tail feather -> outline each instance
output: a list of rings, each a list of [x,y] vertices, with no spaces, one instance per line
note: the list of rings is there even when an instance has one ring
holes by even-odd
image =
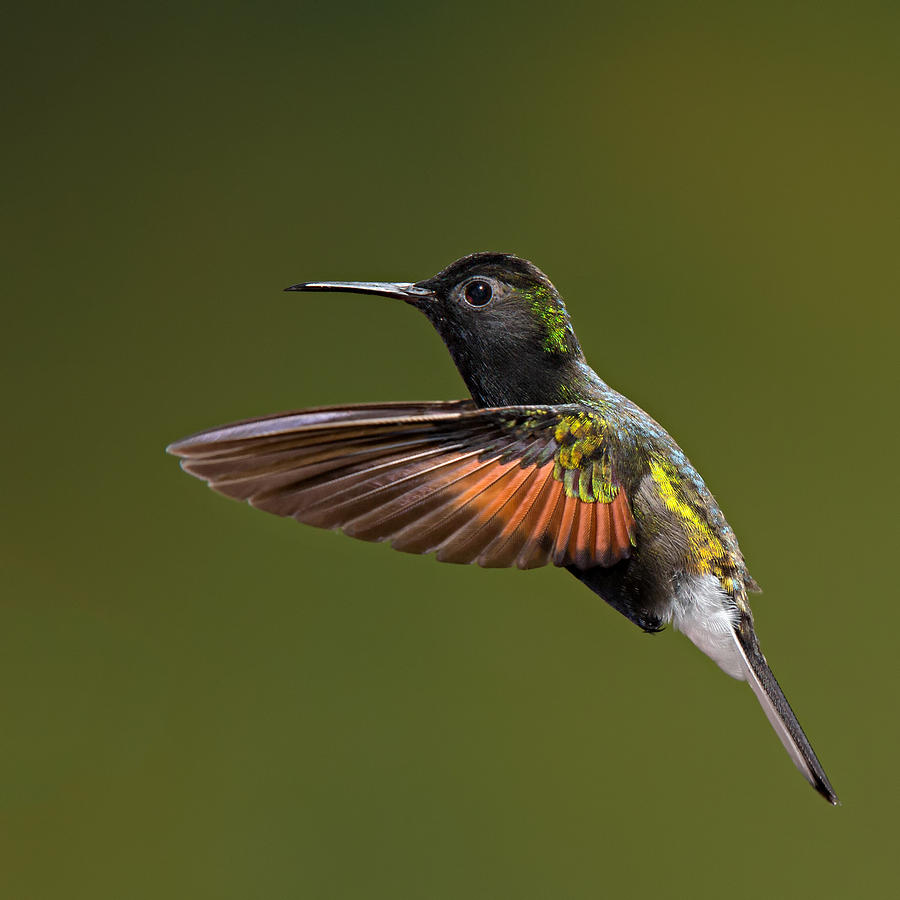
[[[759,648],[757,639],[750,622],[745,618],[733,632],[736,644],[746,669],[747,679],[775,731],[794,763],[814,789],[833,805],[837,805],[839,801],[819,761],[776,679]]]

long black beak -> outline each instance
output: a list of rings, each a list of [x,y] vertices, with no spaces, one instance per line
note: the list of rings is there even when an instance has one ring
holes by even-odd
[[[370,294],[398,298],[410,303],[417,303],[423,300],[432,300],[436,297],[431,290],[412,283],[368,282],[309,282],[292,285],[284,289],[287,291],[340,292]]]

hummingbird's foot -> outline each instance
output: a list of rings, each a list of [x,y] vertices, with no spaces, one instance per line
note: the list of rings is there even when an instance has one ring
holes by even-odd
[[[655,634],[664,630],[664,625],[662,619],[654,614],[643,612],[638,612],[632,618],[630,615],[631,620],[646,633],[651,634]]]

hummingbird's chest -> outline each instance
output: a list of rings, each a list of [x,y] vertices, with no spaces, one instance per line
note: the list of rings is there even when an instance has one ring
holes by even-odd
[[[643,547],[641,561],[656,582],[658,601],[666,600],[676,594],[680,578],[687,576],[712,577],[728,595],[743,595],[746,569],[736,537],[716,501],[697,470],[671,436],[654,420],[625,397],[605,409],[613,464],[626,483],[639,533],[638,544]]]

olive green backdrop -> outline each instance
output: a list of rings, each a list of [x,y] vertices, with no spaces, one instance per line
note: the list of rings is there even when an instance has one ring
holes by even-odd
[[[3,493],[0,618],[0,896],[12,898],[499,898],[877,896],[891,892],[897,841],[897,352],[900,18],[893,3],[631,4],[177,3],[148,6],[47,4],[4,20]],[[592,364],[673,431],[718,497],[765,592],[754,603],[763,645],[845,804],[831,810],[794,770],[746,686],[730,681],[678,635],[645,636],[564,573],[489,571],[444,565],[273,518],[219,497],[181,473],[163,446],[195,430],[248,416],[331,402],[459,397],[464,388],[427,322],[403,304],[368,297],[283,295],[284,285],[315,278],[418,280],[476,249],[514,250],[545,268],[565,295]]]

